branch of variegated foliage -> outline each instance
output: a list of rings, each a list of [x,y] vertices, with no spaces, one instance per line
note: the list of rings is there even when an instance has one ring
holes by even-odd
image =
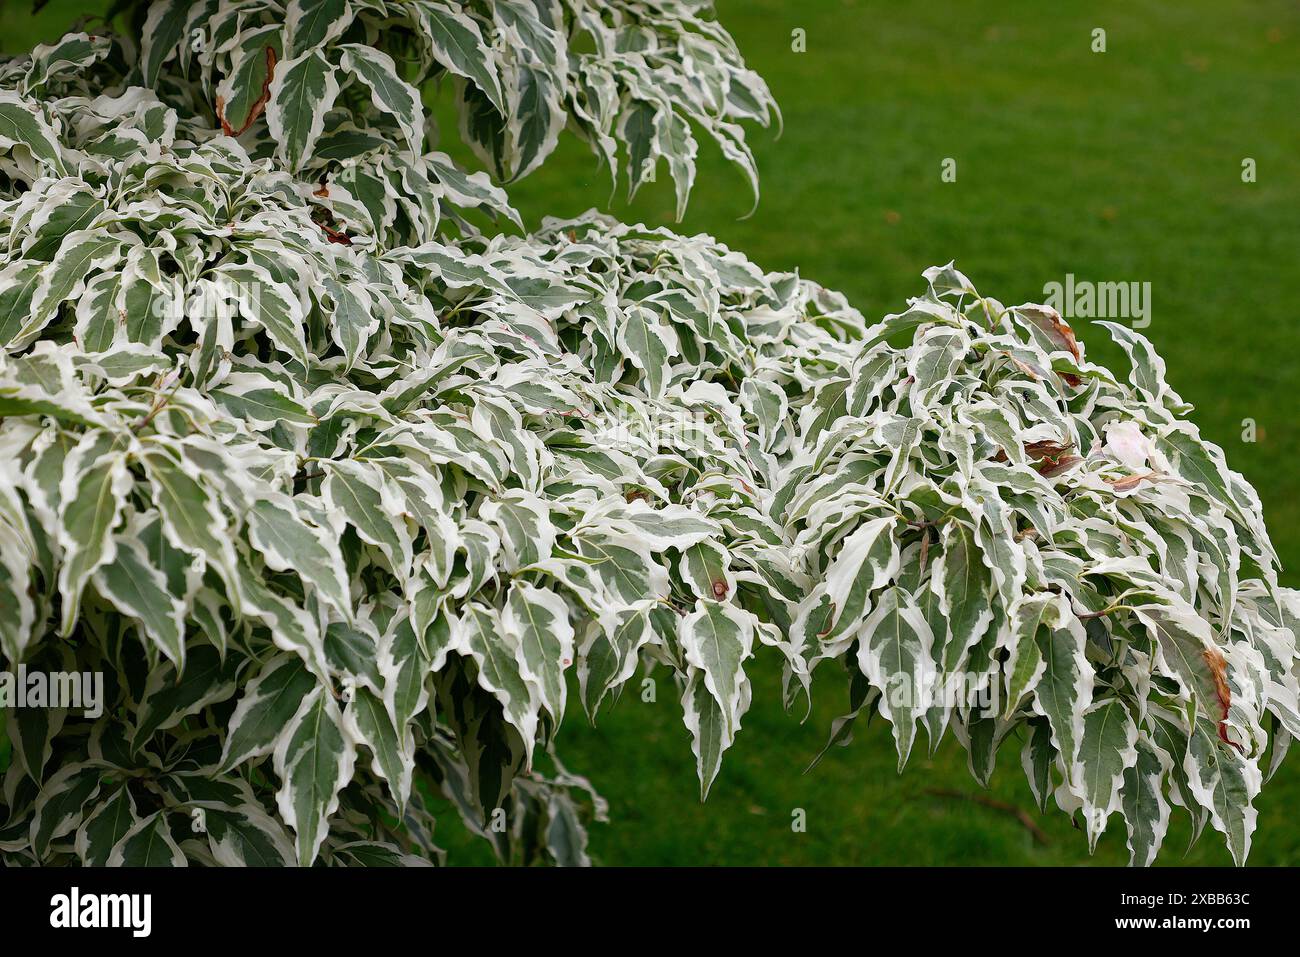
[[[462,137],[502,181],[516,180],[536,169],[553,150],[566,126],[574,130],[609,168],[615,186],[623,173],[629,197],[655,178],[655,166],[665,160],[676,186],[678,218],[683,212],[696,175],[697,131],[702,131],[741,169],[757,195],[757,173],[741,122],[754,121],[766,127],[779,112],[762,78],[746,68],[729,37],[697,2],[496,2],[486,6],[427,0],[387,7],[344,0],[292,0],[284,8],[193,4],[163,0],[136,5],[142,38],[138,78],[152,89],[162,80],[191,85],[194,100],[210,105],[225,132],[248,133],[262,152],[273,154],[290,170],[316,174],[339,158],[377,145],[418,156],[422,152],[427,120],[418,87],[446,79],[454,84]],[[353,115],[348,129],[326,130],[323,118],[336,106]]]
[[[1254,797],[1300,727],[1295,639],[1298,593],[1280,586],[1257,495],[1193,426],[1150,343],[1123,326],[1107,327],[1131,361],[1126,379],[1086,360],[1082,343],[1052,310],[985,299],[952,264],[926,271],[923,295],[870,327],[842,298],[792,274],[768,274],[712,239],[621,225],[595,213],[521,237],[479,235],[456,210],[509,210],[501,190],[442,157],[393,147],[411,124],[389,109],[383,58],[331,20],[308,42],[303,7],[292,5],[261,119],[237,141],[143,89],[116,87],[114,41],[77,35],[0,69],[0,228],[13,255],[0,272],[0,556],[0,648],[8,661],[48,670],[109,670],[111,696],[99,718],[15,711],[0,850],[15,861],[106,863],[402,862],[439,860],[427,796],[436,790],[507,860],[585,863],[584,819],[604,816],[604,803],[554,753],[572,676],[590,719],[645,667],[672,676],[706,794],[750,707],[749,662],[763,644],[785,661],[790,706],[826,658],[854,674],[853,706],[833,732],[840,741],[867,708],[890,722],[902,765],[922,727],[933,749],[950,729],[983,782],[1002,743],[1016,735],[1034,800],[1082,816],[1092,845],[1118,810],[1135,864],[1153,861],[1175,805],[1221,832],[1239,862],[1251,846]],[[169,4],[151,5],[144,35],[143,79],[204,70],[191,94],[230,78],[234,45],[207,59],[158,39],[192,26]],[[319,108],[283,116],[291,82],[348,106],[350,121],[316,130]],[[254,16],[241,29],[266,64],[267,31]],[[965,690],[952,700],[897,693],[930,683]],[[246,118],[228,86],[222,113],[233,129]],[[317,56],[345,72],[313,75]]]

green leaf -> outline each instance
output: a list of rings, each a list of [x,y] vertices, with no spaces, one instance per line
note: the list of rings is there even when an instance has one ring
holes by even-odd
[[[61,174],[66,173],[57,136],[35,104],[25,100],[10,91],[0,91],[0,145],[9,150],[16,145],[22,145],[29,149],[36,160],[45,164]]]
[[[117,548],[112,532],[120,521],[127,496],[134,484],[127,467],[125,454],[107,445],[102,433],[89,433],[68,459],[60,489],[61,502],[59,541],[64,553],[58,583],[63,600],[61,633],[66,636],[71,634],[76,621],[85,584],[97,568],[113,560]]]
[[[412,537],[402,517],[404,509],[402,492],[381,472],[368,462],[341,460],[326,463],[327,474],[323,486],[323,496],[332,507],[338,510],[355,529],[363,541],[380,549],[394,574],[404,581],[409,576],[412,559]]]
[[[358,687],[344,714],[344,719],[354,739],[366,746],[373,755],[373,771],[387,783],[390,795],[399,812],[404,812],[410,794],[415,764],[415,743],[410,731],[404,723],[400,733],[383,700],[368,688]]]
[[[519,668],[521,676],[538,690],[541,702],[558,726],[562,723],[567,693],[564,673],[572,663],[574,652],[574,631],[569,619],[569,611],[563,599],[553,592],[535,587],[518,580],[511,587],[501,619],[502,625],[519,647]]]
[[[249,322],[262,327],[273,344],[306,368],[308,361],[305,337],[306,315],[304,305],[291,287],[275,280],[267,269],[259,265],[248,263],[221,267],[214,273],[233,294],[245,319]]]
[[[507,113],[498,72],[497,57],[485,41],[475,20],[455,8],[433,0],[417,0],[414,4],[424,38],[430,43],[434,57],[449,71],[474,83],[485,95],[502,117]]]
[[[63,241],[56,256],[42,272],[32,297],[29,318],[9,343],[10,348],[32,342],[55,316],[63,302],[77,297],[83,292],[87,278],[96,270],[106,267],[120,257],[121,239],[98,230],[86,230],[69,234]]]
[[[687,547],[683,552],[680,567],[681,575],[697,597],[718,600],[727,599],[735,590],[735,577],[731,572],[729,555],[724,547],[713,542],[700,542]]]
[[[1137,729],[1127,711],[1119,701],[1112,699],[1095,705],[1084,716],[1083,734],[1078,751],[1084,815],[1089,839],[1090,849],[1094,849],[1111,813],[1121,809],[1121,794],[1127,770],[1135,765],[1138,754],[1136,749]]]
[[[619,329],[619,341],[624,355],[643,373],[645,391],[654,399],[662,396],[671,376],[669,358],[677,353],[675,337],[670,330],[659,322],[653,311],[641,306],[634,306],[628,310]]]
[[[1262,784],[1262,776],[1257,765],[1243,757],[1219,740],[1215,724],[1199,718],[1189,740],[1189,747],[1183,763],[1191,796],[1208,812],[1211,823],[1223,836],[1237,866],[1243,866],[1248,856],[1258,815],[1252,803]]]
[[[141,543],[120,534],[116,539],[115,557],[97,570],[95,577],[96,588],[123,614],[136,620],[149,639],[166,658],[183,672],[185,665],[185,603],[168,591],[168,582],[162,571],[154,566]]]
[[[267,123],[278,154],[292,172],[303,167],[312,155],[314,146],[324,127],[324,117],[333,105],[339,90],[334,69],[319,51],[313,50],[278,65],[270,89],[270,99],[266,111]]]
[[[140,68],[144,86],[151,88],[157,86],[163,65],[175,54],[183,38],[184,29],[190,6],[189,0],[154,0],[150,7],[145,21],[141,43]]]
[[[182,867],[189,866],[185,856],[175,841],[166,820],[166,812],[159,811],[138,822],[122,837],[113,849],[106,864],[111,867]]]
[[[705,800],[720,769],[723,755],[733,742],[739,727],[739,719],[748,706],[748,684],[738,704],[737,714],[728,716],[714,694],[707,687],[704,673],[698,669],[691,669],[682,700],[685,724],[692,736],[692,748],[696,758],[701,800]]]
[[[238,50],[232,54],[233,65],[217,88],[216,96],[222,99],[222,116],[232,131],[237,134],[253,122],[265,107],[265,95],[272,64],[282,58],[282,34],[280,25],[271,25],[262,29],[247,32],[241,37]]]
[[[1022,767],[1028,780],[1038,808],[1040,812],[1046,812],[1053,789],[1052,768],[1058,754],[1052,742],[1052,733],[1049,723],[1040,717],[1030,721],[1031,733],[1027,735],[1021,756]]]
[[[379,326],[379,319],[373,312],[374,307],[363,288],[355,288],[350,284],[328,279],[325,283],[325,287],[334,303],[329,329],[330,336],[343,352],[347,360],[347,366],[349,370],[357,363],[369,338]]]
[[[1243,511],[1229,487],[1226,468],[1221,461],[1221,456],[1212,455],[1207,447],[1201,442],[1198,431],[1189,424],[1182,423],[1157,439],[1157,446],[1170,457],[1176,473],[1196,488],[1211,495],[1245,526],[1251,520]]]
[[[45,769],[52,755],[53,741],[63,727],[67,714],[67,708],[30,708],[16,709],[8,724],[8,732],[14,746],[14,755],[22,764],[30,778],[39,785],[43,782]]]
[[[132,748],[138,751],[158,732],[174,727],[187,717],[212,704],[227,700],[234,695],[239,667],[234,657],[223,659],[217,648],[209,644],[200,644],[189,648],[186,666],[183,673],[172,666],[163,666],[150,672],[135,718],[135,727],[132,737]]]
[[[286,654],[272,659],[246,688],[230,719],[220,767],[225,772],[245,762],[271,753],[280,737],[289,729],[305,698],[317,685],[316,678],[306,669],[298,656]]]
[[[1159,671],[1177,679],[1186,692],[1195,699],[1200,713],[1217,724],[1227,719],[1231,696],[1223,654],[1214,643],[1212,628],[1189,607],[1148,605],[1134,609],[1134,614],[1156,641],[1158,651],[1156,661]]]
[[[832,618],[816,637],[825,644],[837,647],[853,636],[872,610],[873,596],[896,575],[900,566],[900,554],[893,529],[898,519],[885,517],[864,522],[846,537],[825,575],[824,596],[831,604]],[[809,607],[814,606],[819,593],[815,591]]]
[[[1137,757],[1135,762],[1125,770],[1120,809],[1124,816],[1127,827],[1127,842],[1130,853],[1130,866],[1149,866],[1153,863],[1167,831],[1170,818],[1170,805],[1164,793],[1164,779],[1171,765],[1171,757],[1143,734],[1139,734],[1137,741]]]
[[[686,662],[700,673],[704,686],[717,704],[725,733],[721,739],[729,742],[734,737],[749,700],[748,680],[742,665],[753,654],[754,624],[750,614],[729,603],[700,599],[696,603],[693,611],[679,621],[678,637]],[[712,713],[702,706],[698,712],[702,720]],[[701,785],[707,791],[707,783],[702,776]]]
[[[1035,689],[1045,670],[1045,661],[1038,642],[1039,630],[1045,626],[1049,628],[1060,619],[1061,606],[1050,592],[1027,596],[1016,604],[1012,611],[1012,632],[1009,647],[1009,655],[1005,669],[1007,694],[1004,717],[1010,718],[1028,693]]]
[[[538,723],[540,702],[538,689],[524,678],[520,668],[518,636],[505,629],[495,609],[473,602],[464,609],[459,626],[459,650],[474,659],[478,667],[478,684],[500,702],[506,720],[517,729],[524,743],[528,765],[531,766],[532,754]]]
[[[280,824],[259,807],[243,804],[233,808],[206,804],[201,805],[210,849],[217,864],[227,867],[271,867],[292,866],[296,861],[293,844]]]
[[[559,89],[546,71],[526,62],[519,62],[509,76],[507,92],[512,110],[506,129],[507,150],[509,156],[510,180],[523,178],[538,167],[555,148],[560,133],[564,128],[567,116],[561,101]]]
[[[338,809],[340,792],[352,778],[355,759],[355,745],[345,729],[334,699],[327,691],[319,689],[311,693],[296,717],[290,731],[281,738],[274,754],[274,766],[282,784],[276,796],[280,817],[295,831],[297,860],[301,866],[310,866],[315,860],[330,829],[330,819]]]
[[[512,574],[551,556],[556,537],[556,531],[551,521],[549,505],[544,499],[515,489],[502,499],[485,502],[480,511],[480,517],[500,529],[506,549],[506,570]]]
[[[947,674],[959,670],[967,650],[981,638],[994,619],[991,604],[992,577],[971,528],[960,520],[950,520],[944,527],[941,536],[942,552],[936,562],[932,577],[933,587],[939,599],[939,609],[948,625],[942,652],[935,654]]]
[[[654,638],[647,611],[632,610],[619,613],[610,620],[591,625],[579,651],[578,675],[583,704],[589,718],[594,724],[596,712],[605,696],[622,685],[634,674],[641,648]]]
[[[927,703],[922,694],[924,672],[931,658],[933,637],[929,626],[909,595],[895,586],[882,593],[874,609],[863,624],[859,637],[858,668],[881,693],[879,710],[891,722],[901,770],[909,756],[915,736],[915,723],[925,712]]]
[[[83,763],[71,763],[63,766],[43,783],[35,803],[35,810],[29,829],[29,842],[38,859],[44,859],[51,842],[74,832],[82,823],[82,809],[101,789],[102,769]]]
[[[246,515],[250,540],[263,556],[269,567],[277,571],[294,571],[307,583],[319,591],[321,597],[343,616],[350,619],[352,614],[349,592],[349,582],[336,534],[307,521],[291,498],[284,496],[273,496],[257,500]]]
[[[1070,776],[1070,784],[1074,783],[1079,747],[1084,731],[1084,714],[1092,702],[1094,675],[1084,653],[1086,635],[1076,619],[1070,614],[1062,624],[1045,631],[1040,630],[1035,639],[1043,661],[1043,673],[1034,691],[1034,710],[1047,718],[1052,732],[1051,744],[1060,754]]]
[[[331,39],[342,34],[351,21],[352,15],[349,3],[345,0],[290,0],[286,10],[285,21],[289,39],[289,57],[297,57],[324,45]]]
[[[46,264],[27,260],[17,260],[7,264],[0,272],[0,347],[8,345],[25,326],[31,313],[32,302]]]
[[[228,583],[234,581],[235,558],[228,531],[228,523],[216,496],[170,455],[159,450],[151,450],[142,457],[167,539],[175,547],[203,560],[223,574]]]
[[[908,364],[908,370],[914,381],[912,387],[915,395],[923,395],[935,385],[950,378],[967,350],[968,343],[959,332],[938,328],[929,334],[922,337]]]
[[[421,154],[424,135],[424,112],[418,93],[412,86],[400,78],[393,60],[385,53],[372,47],[359,44],[348,44],[340,47],[342,68],[356,76],[370,91],[373,104],[380,111],[394,116],[412,153]]]
[[[29,548],[16,531],[7,525],[0,523],[0,652],[12,663],[21,662],[27,648],[35,637],[33,633],[36,616],[36,607],[30,593],[33,567]]]
[[[76,839],[76,850],[83,866],[101,867],[106,865],[115,847],[138,823],[138,817],[134,801],[127,787],[123,785],[118,788],[109,799],[100,804],[84,821],[78,829]]]
[[[237,392],[227,388],[214,389],[208,394],[231,414],[246,421],[251,427],[261,431],[269,430],[280,424],[313,427],[318,421],[301,403],[277,389],[271,381],[267,379],[267,388],[245,388]]]

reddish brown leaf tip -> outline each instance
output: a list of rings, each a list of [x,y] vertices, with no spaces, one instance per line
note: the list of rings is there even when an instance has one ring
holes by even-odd
[[[1218,735],[1221,740],[1244,754],[1244,748],[1238,743],[1228,738],[1226,730],[1226,723],[1231,703],[1231,690],[1227,678],[1227,663],[1221,652],[1214,648],[1206,648],[1202,654],[1210,672],[1221,713],[1221,717],[1218,723]]]

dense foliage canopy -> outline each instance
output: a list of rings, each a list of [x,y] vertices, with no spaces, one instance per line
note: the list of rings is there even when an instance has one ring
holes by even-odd
[[[0,65],[0,646],[11,669],[106,674],[103,714],[33,708],[8,711],[0,847],[6,862],[379,864],[440,861],[428,798],[440,792],[506,861],[586,862],[584,822],[605,803],[555,756],[573,673],[580,706],[590,717],[644,668],[672,672],[705,794],[751,703],[745,664],[763,645],[785,662],[787,707],[802,709],[819,663],[832,660],[852,673],[852,709],[832,732],[842,742],[856,716],[876,710],[891,722],[901,767],[921,726],[933,748],[950,728],[984,782],[1006,737],[1017,737],[1034,797],[1081,816],[1092,842],[1120,811],[1135,863],[1153,860],[1175,804],[1222,833],[1239,862],[1250,849],[1254,794],[1300,728],[1296,593],[1281,587],[1255,492],[1198,433],[1148,342],[1122,326],[1108,327],[1132,360],[1127,378],[1092,363],[1058,314],[983,297],[951,265],[926,271],[924,292],[902,312],[870,325],[839,296],[793,274],[768,274],[711,238],[618,223],[598,213],[525,232],[502,187],[439,152],[425,96],[451,86],[462,136],[500,183],[535,170],[568,128],[635,191],[666,165],[685,207],[701,132],[757,181],[740,122],[769,123],[776,106],[703,3],[692,0],[163,0],[122,6],[137,28],[120,35],[79,33]]]

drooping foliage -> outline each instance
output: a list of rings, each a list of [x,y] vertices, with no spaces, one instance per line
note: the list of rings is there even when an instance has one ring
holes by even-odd
[[[933,748],[950,728],[984,782],[1005,740],[1016,739],[1035,800],[1081,816],[1093,843],[1118,810],[1136,863],[1152,861],[1176,803],[1244,860],[1255,824],[1251,801],[1299,728],[1295,592],[1281,587],[1256,494],[1197,433],[1149,343],[1123,326],[1109,328],[1132,360],[1127,377],[1088,362],[1071,329],[1045,306],[1002,307],[950,266],[927,270],[923,295],[871,325],[839,296],[793,274],[767,274],[711,238],[618,223],[597,213],[526,232],[498,184],[531,172],[570,128],[634,190],[666,166],[685,205],[701,132],[756,180],[739,121],[769,122],[776,107],[703,3],[666,0],[165,1],[127,6],[122,35],[75,34],[0,66],[0,653],[12,670],[104,673],[103,714],[34,708],[9,710],[0,845],[6,862],[383,864],[439,861],[430,800],[446,798],[505,861],[586,862],[585,821],[605,817],[605,802],[555,755],[565,712],[596,713],[644,668],[672,675],[706,794],[751,702],[746,666],[755,653],[781,656],[788,708],[800,713],[823,661],[849,669],[853,703],[832,738],[843,742],[856,716],[877,710],[891,722],[902,766],[921,727]],[[470,172],[439,151],[427,99],[446,86],[458,104],[460,134],[492,173]]]

